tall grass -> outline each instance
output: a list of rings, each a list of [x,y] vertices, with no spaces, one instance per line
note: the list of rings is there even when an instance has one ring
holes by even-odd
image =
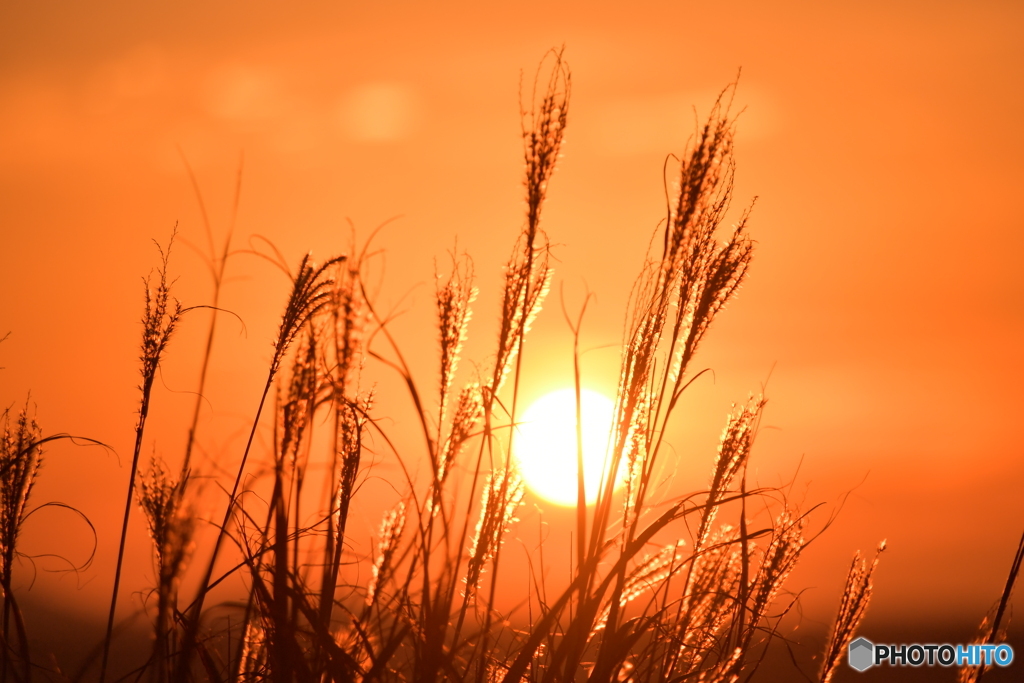
[[[741,210],[732,226],[735,120],[729,108],[734,87],[726,88],[666,179],[666,214],[629,298],[607,465],[592,506],[582,471],[581,373],[578,345],[584,310],[571,324],[577,409],[577,501],[570,573],[554,579],[545,565],[543,541],[528,559],[527,595],[508,601],[510,558],[517,549],[505,543],[518,520],[525,490],[513,459],[531,323],[541,312],[552,276],[543,212],[569,120],[571,76],[560,51],[546,56],[521,104],[526,213],[503,273],[497,332],[490,355],[465,382],[460,363],[477,293],[472,260],[456,252],[436,283],[437,363],[431,377],[415,376],[365,283],[372,256],[353,242],[345,255],[318,264],[306,255],[289,275],[290,289],[243,449],[220,455],[219,465],[233,466],[233,483],[219,498],[212,548],[194,548],[199,497],[191,454],[197,435],[197,407],[180,468],[155,457],[137,478],[153,382],[184,309],[172,301],[167,251],[162,251],[156,289],[147,288],[142,354],[142,397],[100,675],[106,677],[131,507],[139,504],[152,539],[155,570],[152,653],[143,667],[117,677],[158,681],[488,681],[733,681],[755,674],[794,602],[785,585],[808,542],[808,517],[779,490],[753,486],[746,476],[766,399],[752,396],[727,416],[705,489],[670,498],[659,492],[660,472],[674,470],[666,439],[696,376],[693,361],[714,322],[744,282],[755,248],[748,234],[750,209]],[[4,675],[29,680],[27,641],[11,589],[10,569],[19,525],[38,462],[39,428],[22,413],[11,429],[5,412],[1,495]],[[867,607],[877,557],[869,566],[855,555],[819,678],[830,681]],[[360,381],[366,363],[377,363],[397,373],[415,408],[418,451],[376,415],[379,395]],[[384,458],[396,465],[389,483],[400,495],[368,545],[351,533],[348,525],[369,471],[368,462]],[[228,625],[215,619],[206,604],[212,590],[233,580],[238,587]],[[218,294],[230,251],[230,235],[219,255],[210,240],[209,262]],[[195,594],[180,595],[190,558],[202,555]],[[213,312],[199,383],[205,383],[217,312]],[[320,492],[309,488],[314,467],[326,473]],[[257,448],[260,429],[270,434],[266,453]]]
[[[26,559],[31,562],[33,557],[22,553],[18,547],[23,525],[31,515],[43,508],[54,507],[77,514],[83,521],[95,540],[95,529],[85,516],[72,506],[60,502],[52,501],[36,505],[31,505],[32,493],[43,462],[44,446],[51,442],[62,440],[108,447],[103,443],[90,438],[60,433],[42,437],[43,432],[35,417],[31,403],[28,399],[14,418],[9,407],[0,414],[0,588],[3,597],[2,620],[0,624],[0,680],[30,681],[38,664],[33,662],[30,644],[23,616],[14,591],[14,570],[19,560]],[[67,571],[80,572],[88,569],[93,559],[94,550],[79,564],[67,561]]]
[[[152,290],[148,279],[145,284],[145,310],[143,318],[143,334],[140,357],[142,382],[140,386],[141,397],[124,514],[121,532],[100,670],[100,682],[105,680],[113,630],[130,516],[132,510],[136,479],[151,402],[152,390],[163,352],[166,348],[183,312],[181,304],[175,300],[172,304],[168,276],[168,262],[170,257],[171,243],[164,250],[158,246],[161,257],[156,286]]]
[[[24,666],[23,676],[27,679],[31,676],[31,661],[24,621],[12,590],[13,571],[17,552],[17,543],[23,523],[29,511],[29,500],[41,463],[41,451],[42,432],[36,420],[30,416],[28,404],[20,412],[12,425],[10,410],[5,410],[2,416],[2,433],[0,437],[0,519],[0,582],[4,597],[1,631],[4,653],[0,678],[7,680],[15,654],[19,656]],[[16,651],[13,642],[16,635],[19,646]],[[12,631],[12,617],[15,627]]]

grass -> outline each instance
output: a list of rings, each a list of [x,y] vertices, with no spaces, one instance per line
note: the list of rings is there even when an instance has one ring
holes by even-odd
[[[155,283],[147,280],[141,359],[140,409],[106,633],[97,658],[88,661],[77,679],[179,681],[456,681],[460,683],[588,681],[733,681],[755,677],[769,647],[788,647],[781,623],[796,604],[785,583],[810,540],[809,514],[790,503],[784,489],[752,486],[746,474],[766,399],[756,396],[737,406],[726,420],[706,489],[668,499],[661,491],[662,472],[673,470],[666,437],[696,376],[693,361],[714,321],[744,282],[753,255],[748,208],[728,227],[733,196],[735,119],[730,110],[731,86],[721,96],[666,180],[666,215],[629,298],[608,465],[593,506],[586,506],[579,399],[582,382],[577,343],[586,305],[569,325],[573,335],[579,475],[569,575],[553,578],[545,563],[543,541],[528,556],[527,595],[511,606],[502,596],[514,547],[505,543],[516,524],[525,490],[510,453],[515,441],[531,323],[542,310],[552,277],[549,242],[541,218],[568,121],[572,77],[560,51],[545,57],[521,109],[527,214],[504,270],[498,329],[491,356],[461,385],[460,361],[477,292],[471,259],[455,253],[435,292],[439,345],[435,377],[415,377],[367,288],[368,250],[352,245],[347,254],[316,264],[306,255],[289,274],[291,289],[242,452],[221,454],[218,465],[234,471],[233,484],[216,496],[201,488],[192,461],[202,389],[206,381],[232,232],[218,252],[209,230],[208,264],[215,283],[213,314],[200,367],[199,393],[180,466],[155,457],[144,467],[141,456],[153,382],[187,309],[173,300],[169,245],[163,249]],[[63,676],[34,660],[11,583],[18,536],[46,440],[25,406],[17,416],[4,412],[0,462],[0,578],[3,588],[3,681]],[[109,656],[114,633],[128,523],[137,504],[151,535],[156,579],[150,604],[153,651],[141,669],[118,671]],[[818,678],[831,680],[867,608],[878,558],[869,563],[855,554]],[[394,462],[390,482],[402,498],[382,519],[375,541],[365,546],[348,528],[372,459]],[[376,418],[379,401],[397,401],[360,384],[361,367],[376,362],[397,372],[415,407],[418,424],[389,426]],[[226,625],[206,605],[211,591],[232,580],[242,587]],[[199,502],[216,506],[212,549],[194,550]],[[998,609],[982,639],[1000,639],[1005,610],[1020,564],[1019,552]],[[421,432],[418,452],[398,449],[394,429]],[[327,472],[323,491],[310,490],[312,468]],[[195,594],[180,594],[187,571],[199,577]],[[262,453],[256,435],[269,423],[270,447]],[[611,474],[626,471],[622,493]],[[422,465],[430,475],[424,480],[413,473]]]

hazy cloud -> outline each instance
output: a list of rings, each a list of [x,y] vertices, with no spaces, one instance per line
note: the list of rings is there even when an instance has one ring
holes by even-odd
[[[365,142],[391,142],[407,138],[416,128],[420,117],[420,104],[415,90],[408,84],[389,82],[373,82],[354,87],[343,97],[339,105],[339,119],[345,133],[353,140]]]

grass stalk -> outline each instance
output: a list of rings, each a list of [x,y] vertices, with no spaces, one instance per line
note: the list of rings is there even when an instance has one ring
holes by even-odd
[[[330,267],[342,261],[344,257],[333,258],[318,267],[313,266],[308,255],[303,257],[293,281],[292,290],[281,321],[267,377],[242,455],[228,500],[223,521],[219,527],[210,558],[196,597],[191,606],[186,611],[186,631],[182,655],[177,675],[179,680],[188,680],[191,656],[195,648],[203,606],[209,590],[214,568],[238,499],[239,489],[266,400],[289,347],[308,321],[329,302],[330,288],[334,282],[325,276]]]
[[[141,398],[124,514],[122,522],[114,579],[104,641],[99,680],[104,683],[106,676],[128,529],[135,493],[135,486],[147,418],[150,410],[152,388],[163,353],[175,329],[183,310],[179,302],[170,303],[170,284],[167,278],[167,268],[174,237],[174,232],[165,250],[157,245],[161,257],[156,288],[151,294],[150,283],[146,281],[141,364],[142,383],[140,387]]]

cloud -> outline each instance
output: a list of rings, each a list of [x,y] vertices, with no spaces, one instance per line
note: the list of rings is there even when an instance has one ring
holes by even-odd
[[[286,112],[290,99],[270,72],[252,66],[232,65],[215,70],[207,79],[207,108],[213,114],[221,119],[243,122],[251,122],[279,118]]]
[[[418,126],[420,115],[420,104],[414,88],[406,84],[390,82],[373,82],[354,87],[339,102],[339,121],[346,135],[353,140],[361,142],[395,142],[409,137]]]

